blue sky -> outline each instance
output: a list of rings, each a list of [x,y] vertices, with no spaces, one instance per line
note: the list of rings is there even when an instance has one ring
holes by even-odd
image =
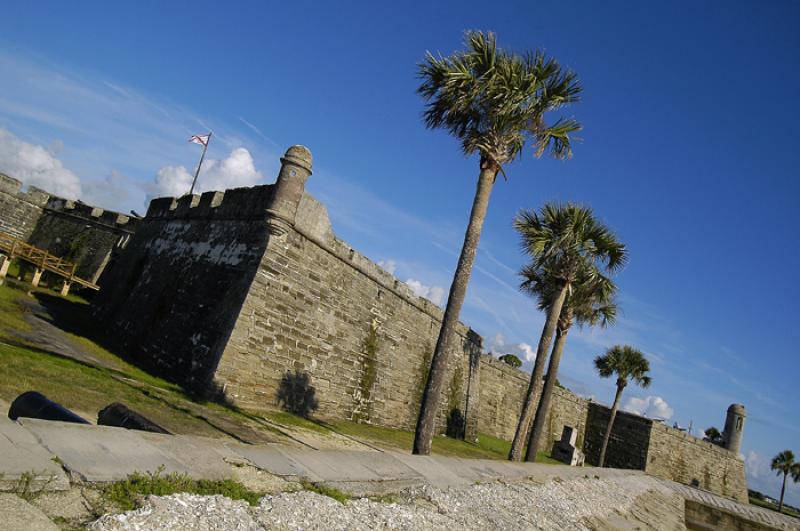
[[[307,144],[316,159],[308,189],[328,205],[337,234],[436,301],[449,286],[475,186],[478,160],[464,157],[448,135],[423,129],[415,68],[427,50],[448,53],[460,47],[465,28],[496,30],[501,46],[518,50],[542,48],[578,73],[584,87],[583,101],[564,111],[583,122],[582,140],[570,161],[535,160],[529,153],[506,169],[509,179],[496,184],[469,295],[461,318],[485,336],[488,349],[524,355],[537,342],[543,320],[532,302],[518,293],[516,272],[524,262],[511,222],[515,212],[551,201],[586,202],[629,245],[631,261],[618,278],[624,315],[613,329],[571,333],[560,379],[575,391],[609,402],[613,383],[597,378],[590,360],[613,343],[629,343],[643,349],[652,360],[653,387],[626,389],[627,406],[697,428],[722,427],[726,406],[739,401],[749,409],[743,447],[751,486],[778,494],[767,461],[785,447],[800,452],[797,346],[800,342],[797,232],[800,196],[797,85],[800,80],[800,4],[795,2],[573,3],[557,8],[538,2],[473,3],[461,2],[401,6],[372,3],[239,2],[234,4],[141,2],[136,4],[2,2],[5,28],[0,40],[0,170],[32,183],[111,208],[144,211],[147,196],[180,193],[199,156],[199,147],[185,142],[190,135],[215,130],[207,170],[200,176],[202,190],[273,182],[280,154],[292,143]],[[788,500],[800,506],[800,487],[791,486]]]

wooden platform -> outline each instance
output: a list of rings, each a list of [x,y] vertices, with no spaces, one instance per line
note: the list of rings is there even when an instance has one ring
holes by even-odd
[[[38,248],[8,234],[0,232],[0,253],[5,254],[7,258],[0,264],[0,279],[5,278],[10,260],[20,259],[33,265],[36,269],[32,283],[37,286],[43,272],[46,271],[63,279],[64,283],[62,294],[66,295],[71,284],[75,283],[86,288],[99,291],[99,286],[74,274],[77,265],[52,255],[46,251]]]

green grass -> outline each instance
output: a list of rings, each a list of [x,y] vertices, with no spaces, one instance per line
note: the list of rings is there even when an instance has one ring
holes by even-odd
[[[179,493],[188,493],[202,495],[222,495],[235,500],[244,500],[254,507],[264,494],[250,490],[240,483],[232,480],[195,480],[184,474],[173,473],[164,475],[162,468],[153,473],[134,473],[124,480],[110,484],[102,488],[101,492],[105,501],[115,505],[121,510],[126,511],[140,507],[144,499],[149,495],[164,496]]]
[[[70,409],[94,416],[98,411],[112,402],[122,402],[169,430],[178,433],[190,433],[208,436],[219,436],[218,432],[202,421],[182,412],[172,409],[156,398],[147,395],[137,388],[115,379],[108,370],[88,366],[75,361],[25,347],[0,343],[0,365],[3,369],[0,373],[0,398],[10,402],[24,391],[35,390]]]
[[[751,496],[749,498],[749,502],[754,505],[764,508],[772,510],[776,512],[778,511],[778,506],[766,500],[759,499]],[[783,509],[782,514],[793,517],[800,518],[800,513],[788,507],[784,506]]]
[[[302,485],[303,489],[322,495],[327,496],[343,504],[350,499],[350,496],[338,489],[317,483],[303,482]]]
[[[456,457],[471,458],[497,459],[506,460],[510,449],[510,442],[484,434],[479,434],[477,443],[471,443],[466,441],[440,436],[433,438],[432,453]],[[341,433],[370,441],[377,445],[393,449],[408,451],[413,447],[414,432],[346,421],[334,421],[329,424],[337,431]],[[553,464],[563,464],[550,458],[548,454],[541,452],[537,455],[537,462]]]
[[[331,429],[320,423],[288,412],[280,411],[270,411],[268,412],[260,412],[257,414],[265,418],[278,424],[298,427],[321,433],[331,433]]]
[[[0,339],[8,339],[13,337],[13,331],[17,331],[26,332],[30,330],[30,325],[24,320],[24,315],[27,310],[20,304],[20,298],[27,296],[24,292],[9,286],[10,280],[5,284],[0,287]]]
[[[88,301],[78,296],[72,294],[65,298],[57,296],[45,289],[31,289],[34,296],[38,299],[48,298],[50,303],[60,305],[63,313],[69,316],[69,328],[76,332],[65,331],[66,335],[78,348],[87,352],[105,364],[114,368],[124,375],[131,378],[150,385],[171,391],[182,393],[180,386],[149,374],[109,351],[88,337],[90,334],[83,323],[91,322]],[[29,345],[14,334],[14,332],[28,332],[31,328],[24,318],[24,314],[29,311],[22,302],[28,296],[24,285],[12,281],[7,285],[0,286],[0,339],[15,344]]]
[[[7,276],[10,277],[14,278],[18,277],[20,272],[20,268],[19,261],[17,260],[13,260],[9,266],[9,268],[7,272]]]

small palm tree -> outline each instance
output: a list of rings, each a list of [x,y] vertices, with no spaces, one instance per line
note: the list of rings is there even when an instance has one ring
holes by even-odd
[[[604,327],[614,323],[618,309],[613,299],[617,289],[612,280],[598,272],[582,273],[573,284],[573,288],[566,298],[559,318],[549,363],[541,395],[534,419],[525,459],[531,462],[535,461],[537,447],[542,436],[553,390],[556,384],[558,370],[569,330],[575,322],[581,327],[599,325]],[[522,271],[523,281],[521,289],[538,299],[540,310],[547,311],[558,291],[560,281],[548,277],[527,265]]]
[[[712,426],[705,430],[704,435],[704,440],[712,443],[720,446],[723,442],[723,437],[717,428]]]
[[[538,214],[535,210],[523,211],[515,218],[515,227],[521,237],[523,248],[532,259],[528,271],[537,271],[553,281],[551,300],[538,346],[531,378],[509,455],[510,460],[519,460],[528,436],[538,397],[541,391],[544,368],[565,300],[582,274],[592,276],[602,272],[612,273],[620,269],[627,260],[627,252],[625,247],[608,228],[597,220],[590,208],[572,204],[546,204]]]
[[[779,512],[782,512],[785,490],[787,476],[791,473],[794,481],[798,481],[800,478],[800,467],[795,461],[795,456],[791,450],[786,450],[773,457],[771,464],[771,469],[776,470],[778,476],[783,475],[783,479],[779,505]]]
[[[480,174],[462,249],[454,275],[420,408],[413,449],[414,454],[429,454],[450,351],[455,347],[455,332],[478,246],[492,188],[498,173],[505,175],[503,167],[520,156],[527,140],[532,140],[536,157],[548,153],[559,160],[571,156],[570,135],[580,129],[580,123],[571,119],[560,119],[548,125],[545,120],[545,114],[578,100],[581,88],[574,73],[564,69],[553,59],[540,52],[518,55],[497,49],[495,34],[472,31],[466,34],[466,49],[447,57],[428,55],[419,67],[419,77],[423,80],[418,91],[427,103],[424,118],[427,127],[433,129],[443,128],[459,140],[465,155],[479,154],[480,160]]]
[[[596,357],[594,363],[601,377],[605,378],[617,375],[617,388],[611,411],[610,417],[601,448],[599,466],[605,466],[606,451],[622,393],[628,382],[632,381],[643,388],[647,388],[651,383],[651,379],[647,374],[650,369],[648,361],[642,352],[628,345],[622,346],[617,345],[608,349],[605,355]]]

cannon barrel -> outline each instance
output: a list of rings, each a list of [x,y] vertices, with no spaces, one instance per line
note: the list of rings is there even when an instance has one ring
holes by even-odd
[[[171,433],[135,411],[130,409],[122,403],[112,403],[100,411],[98,415],[98,425],[112,426],[158,433],[169,434]]]
[[[89,422],[61,405],[48,399],[47,397],[40,393],[35,391],[28,391],[18,396],[12,403],[8,412],[8,417],[14,421],[21,417],[42,419],[84,424],[90,424]]]

